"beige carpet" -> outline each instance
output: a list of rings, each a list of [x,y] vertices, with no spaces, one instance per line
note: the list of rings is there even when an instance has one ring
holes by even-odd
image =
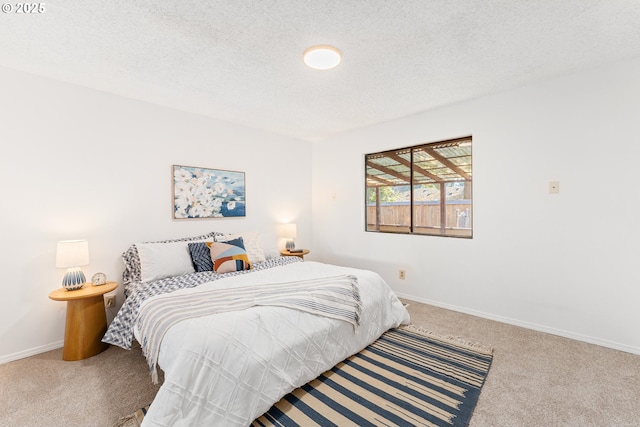
[[[640,427],[640,356],[534,331],[426,305],[409,303],[413,321],[427,323],[431,329],[439,333],[459,335],[490,345],[494,348],[494,360],[469,427],[556,427]]]
[[[439,334],[457,336],[494,347],[493,362],[469,427],[525,427],[529,426],[608,427],[640,427],[640,356],[621,352],[408,301],[413,322]],[[61,349],[6,364],[0,366],[0,426],[24,427],[53,426],[78,427],[113,426],[120,417],[129,414],[152,401],[157,389],[151,383],[146,364],[138,348],[128,351],[113,347],[87,361],[63,362]]]
[[[111,427],[121,415],[130,413],[139,408],[143,403],[152,401],[159,387],[151,382],[147,365],[138,345],[131,352],[112,346],[99,355],[81,361],[67,362],[62,360],[62,349],[56,350],[5,364],[0,365],[0,426],[23,427]]]

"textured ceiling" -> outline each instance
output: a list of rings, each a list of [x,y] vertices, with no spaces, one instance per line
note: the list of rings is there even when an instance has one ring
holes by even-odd
[[[307,140],[319,140],[338,133],[402,117],[439,106],[535,82],[556,75],[640,56],[640,0],[366,0],[199,1],[177,0],[150,1],[58,0],[45,3],[44,14],[0,13],[0,65],[125,96]],[[343,51],[343,63],[331,71],[316,71],[306,68],[301,60],[303,50],[314,44],[331,44]]]

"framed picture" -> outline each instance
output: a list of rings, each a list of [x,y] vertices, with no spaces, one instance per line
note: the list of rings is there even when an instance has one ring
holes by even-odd
[[[245,173],[241,172],[177,165],[173,165],[173,219],[240,217],[246,216],[245,209]]]

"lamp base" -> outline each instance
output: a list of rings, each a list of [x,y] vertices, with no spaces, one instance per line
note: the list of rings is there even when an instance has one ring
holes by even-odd
[[[293,239],[288,239],[286,243],[286,249],[289,250],[295,249],[295,244]]]
[[[80,289],[83,287],[86,282],[85,276],[80,267],[74,268],[69,268],[63,278],[62,284],[63,288],[70,291]]]

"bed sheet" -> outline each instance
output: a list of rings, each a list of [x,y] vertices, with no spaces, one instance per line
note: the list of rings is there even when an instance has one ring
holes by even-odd
[[[351,323],[280,307],[256,307],[246,310],[219,314],[182,321],[168,330],[160,347],[159,366],[165,372],[164,382],[144,419],[143,426],[195,426],[204,425],[245,426],[266,411],[284,395],[315,378],[341,361],[364,348],[388,329],[409,323],[409,313],[379,274],[370,271],[306,261],[203,284],[198,289],[229,288],[349,274],[357,276],[363,309],[360,324],[356,331]],[[186,289],[175,292],[180,293],[195,291]]]

